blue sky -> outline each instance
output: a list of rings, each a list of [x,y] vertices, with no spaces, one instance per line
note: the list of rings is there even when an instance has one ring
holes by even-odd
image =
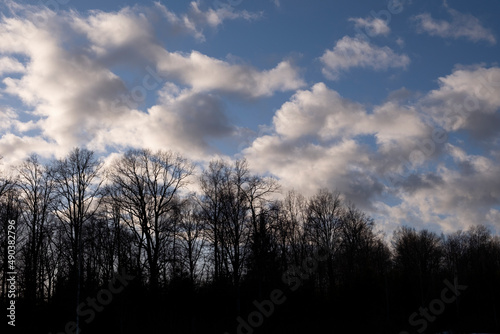
[[[276,0],[165,1],[155,2],[54,0],[0,2],[2,17],[0,21],[0,154],[5,168],[15,165],[34,152],[46,158],[62,157],[75,145],[94,149],[105,161],[131,147],[177,150],[201,164],[217,157],[229,159],[246,158],[254,172],[277,177],[284,186],[310,195],[322,187],[336,189],[374,217],[386,233],[401,224],[447,232],[482,223],[500,231],[500,133],[499,2],[437,1],[318,1]]]

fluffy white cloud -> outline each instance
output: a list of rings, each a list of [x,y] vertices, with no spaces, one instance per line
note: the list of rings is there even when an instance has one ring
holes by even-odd
[[[454,160],[454,164],[446,167],[443,163],[435,173],[421,174],[412,174],[402,186],[402,191],[399,196],[402,203],[395,206],[393,214],[399,211],[399,215],[391,215],[397,223],[411,223],[416,226],[427,227],[429,223],[434,223],[435,229],[447,232],[464,229],[468,226],[482,223],[489,224],[493,223],[499,230],[498,220],[492,220],[495,211],[493,207],[500,205],[500,182],[497,176],[500,172],[499,161],[478,155],[468,154],[462,149],[447,143],[445,153],[449,154]]]
[[[43,138],[39,136],[18,136],[12,133],[5,133],[0,138],[0,156],[3,157],[2,162],[7,166],[11,166],[18,163],[27,157],[27,152],[36,152],[38,155],[49,158],[55,154],[58,158],[63,156],[57,150],[57,146]]]
[[[163,50],[158,50],[157,56],[158,70],[161,74],[167,77],[173,77],[181,81],[183,84],[191,86],[194,90],[199,91],[217,90],[252,97],[267,96],[271,95],[276,91],[281,91],[294,90],[304,85],[303,81],[298,74],[298,70],[291,65],[289,61],[284,61],[278,64],[275,68],[265,71],[259,71],[251,67],[240,65],[234,65],[224,61],[213,58],[195,51],[187,55],[175,52],[174,53]]]
[[[0,57],[0,76],[1,76],[5,73],[20,73],[24,71],[24,66],[17,59],[9,57]]]
[[[500,116],[498,111],[500,107],[500,67],[489,67],[474,66],[466,68],[457,67],[450,75],[439,78],[439,89],[431,91],[422,102],[422,109],[429,114],[436,123],[448,131],[457,131],[461,129],[467,130],[475,137],[489,140],[499,136],[498,129],[500,125]]]
[[[32,6],[16,6],[23,14],[0,19],[0,45],[1,65],[4,71],[3,94],[19,98],[24,105],[5,114],[4,130],[12,132],[0,138],[0,155],[7,156],[13,162],[35,151],[62,156],[73,147],[84,145],[99,152],[112,148],[135,147],[166,148],[183,151],[192,158],[200,159],[218,151],[211,144],[212,139],[237,138],[246,130],[234,126],[228,118],[220,94],[232,94],[245,99],[271,95],[278,91],[292,90],[304,85],[297,71],[287,60],[268,70],[260,70],[250,66],[236,65],[193,51],[189,54],[167,51],[155,40],[154,12],[151,8],[127,7],[117,12],[94,11],[84,15],[71,11],[53,11]],[[206,25],[219,25],[223,20],[236,18],[239,14],[210,9]],[[126,63],[130,72],[115,74],[114,69]],[[26,109],[32,120],[21,122],[18,115]],[[191,3],[192,10],[198,17],[203,14],[196,3]],[[24,63],[15,60],[12,55],[20,56]],[[31,129],[37,136],[24,134]]]
[[[257,171],[272,173],[282,180],[284,184],[310,194],[322,186],[338,190],[382,222],[385,231],[390,231],[400,224],[408,224],[437,231],[451,231],[474,224],[490,223],[495,215],[491,208],[500,205],[500,185],[497,177],[500,172],[500,154],[482,155],[473,154],[460,147],[434,137],[440,115],[428,113],[431,102],[448,100],[477,88],[476,95],[484,106],[488,106],[490,114],[500,107],[492,86],[481,89],[476,86],[482,79],[493,84],[497,79],[497,68],[478,68],[458,69],[448,76],[440,78],[441,88],[410,102],[404,98],[393,98],[368,110],[365,106],[345,98],[322,83],[315,84],[310,89],[299,91],[277,110],[273,119],[273,128],[270,133],[258,137],[244,152],[250,163]],[[409,95],[408,90],[390,96]],[[391,198],[391,206],[379,198]]]
[[[370,207],[372,199],[383,191],[383,175],[400,164],[399,156],[406,157],[414,150],[418,141],[430,136],[429,130],[422,121],[414,108],[400,106],[391,101],[374,108],[371,113],[362,105],[344,98],[321,82],[307,90],[299,91],[277,111],[273,119],[274,132],[257,138],[244,152],[253,167],[260,172],[270,172],[282,179],[283,183],[309,193],[320,187],[336,188],[352,200],[366,207]],[[367,138],[376,145],[375,149],[365,142]]]
[[[273,123],[277,133],[284,138],[293,140],[303,137],[309,137],[314,136],[323,141],[344,138],[350,138],[361,135],[373,135],[381,146],[386,146],[392,144],[401,145],[403,141],[426,135],[427,131],[414,108],[402,107],[392,102],[388,102],[380,106],[375,107],[372,113],[368,113],[364,106],[341,97],[337,92],[330,89],[323,83],[317,83],[309,90],[299,91],[275,113]]]
[[[153,28],[148,18],[145,14],[133,9],[129,7],[126,7],[117,12],[108,12],[94,11],[91,15],[83,17],[76,14],[72,14],[70,20],[71,27],[75,32],[83,34],[87,37],[90,43],[88,47],[99,56],[103,56],[111,50],[119,49],[123,52],[125,47],[132,47],[139,48],[144,46],[144,44],[151,43],[154,37]]]
[[[277,111],[274,117],[273,122],[277,133],[288,139],[296,139],[308,136],[317,136],[323,139],[336,137],[340,137],[354,133],[359,132],[356,128],[356,123],[366,116],[363,106],[344,99],[336,92],[328,88],[322,83],[318,83],[309,90],[299,91]]]
[[[200,9],[200,1],[192,1],[189,6],[189,10],[186,14],[178,15],[169,10],[169,9],[157,1],[155,4],[156,8],[164,15],[171,24],[173,29],[179,32],[187,32],[193,34],[199,41],[205,41],[204,31],[204,27],[218,28],[224,21],[229,20],[243,19],[249,21],[256,20],[262,17],[262,13],[254,13],[243,10],[236,10],[234,6],[229,5],[216,8],[209,8],[206,10]]]
[[[288,187],[298,189],[305,194],[312,194],[322,187],[339,190],[349,199],[366,208],[370,206],[371,197],[382,192],[383,186],[369,172],[369,164],[370,158],[365,149],[354,140],[342,140],[338,142],[327,144],[319,144],[303,140],[298,142],[286,140],[276,135],[266,135],[256,139],[251,146],[243,152],[249,161],[252,168],[260,172],[269,172],[278,177]]]
[[[439,20],[433,18],[430,13],[425,13],[414,16],[413,19],[417,25],[417,31],[421,33],[427,33],[433,36],[437,36],[445,38],[465,38],[473,42],[482,41],[486,41],[492,44],[496,44],[496,39],[491,30],[484,28],[479,19],[469,14],[463,14],[445,5],[447,11],[451,17],[451,21]]]
[[[338,41],[332,50],[326,50],[320,59],[324,65],[323,72],[328,79],[335,80],[339,78],[340,73],[354,67],[369,68],[376,70],[386,70],[390,68],[406,68],[410,62],[410,58],[404,54],[398,54],[388,47],[378,47],[362,39],[345,36]]]
[[[388,21],[377,18],[372,18],[350,18],[349,21],[354,22],[356,28],[360,29],[364,29],[364,33],[365,31],[368,36],[389,35],[390,29],[388,25]]]
[[[252,135],[252,131],[235,125],[226,109],[242,100],[246,103],[284,91],[293,91],[292,96],[277,109],[265,135],[258,135],[240,155],[249,158],[250,166],[260,172],[274,174],[285,183],[309,195],[321,187],[336,188],[348,198],[378,218],[384,214],[388,228],[400,223],[410,223],[447,231],[475,222],[495,222],[500,202],[499,185],[500,68],[479,66],[457,67],[449,75],[438,78],[439,88],[410,99],[411,92],[403,88],[390,94],[385,102],[370,107],[346,98],[323,83],[317,83],[307,89],[298,69],[286,59],[264,69],[216,58],[195,50],[184,52],[167,48],[157,41],[158,25],[173,33],[189,33],[202,41],[204,28],[218,28],[224,20],[258,18],[255,14],[229,8],[203,9],[199,2],[193,2],[187,14],[175,14],[159,3],[152,8],[134,7],[112,12],[93,11],[86,14],[62,10],[57,13],[34,6],[16,5],[21,14],[0,18],[0,71],[2,77],[0,112],[0,155],[5,156],[3,163],[17,162],[33,151],[45,156],[64,156],[73,146],[83,146],[102,152],[130,147],[178,150],[190,158],[205,161],[218,152],[213,141],[235,142]],[[326,75],[333,79],[353,67],[381,70],[408,67],[409,58],[386,47],[378,47],[366,41],[345,36],[321,57]],[[429,149],[435,126],[442,126],[451,137],[458,131],[489,143],[483,154],[463,148],[456,137],[448,144],[436,143]],[[359,28],[373,27],[377,33],[384,34],[385,28],[374,20],[352,19]],[[391,184],[387,179],[394,174],[401,174],[396,184]],[[10,108],[2,107],[7,99],[16,100]],[[411,159],[416,151],[423,159]]]
[[[449,142],[444,143],[439,150],[436,142],[435,156],[436,168],[421,170],[406,166],[404,172],[399,171],[397,187],[391,191],[400,203],[392,206],[381,203],[375,203],[377,219],[386,220],[386,225],[391,228],[403,223],[409,224],[421,228],[429,228],[439,231],[449,232],[467,228],[472,224],[492,224],[493,229],[500,230],[497,217],[497,209],[500,205],[500,185],[498,178],[500,171],[500,155],[498,151],[500,120],[500,102],[498,95],[500,84],[500,70],[496,67],[470,66],[472,67],[458,67],[450,74],[438,79],[440,87],[428,93],[414,103],[414,108],[421,110],[420,117],[428,122],[443,127],[451,137],[459,131],[471,134],[468,138],[484,140],[487,145],[484,155],[470,152],[474,147],[467,149],[463,146]]]
[[[211,8],[204,12],[199,8],[199,2],[191,2],[191,14],[195,19],[198,22],[202,24],[206,24],[213,27],[216,27],[222,24],[226,20],[242,19],[249,20],[253,20],[258,19],[262,17],[262,13],[252,13],[245,10],[239,11],[235,10],[235,7],[230,5],[215,9]]]
[[[485,111],[491,112],[500,108],[500,96],[498,93],[500,89],[500,68],[496,67],[492,67],[488,68],[480,66],[474,66],[467,68],[457,67],[450,75],[439,78],[440,89],[431,92],[430,97],[436,99],[446,100],[450,98],[452,93],[471,96],[478,100],[478,104],[483,103],[486,108]],[[469,100],[471,109],[476,103]]]

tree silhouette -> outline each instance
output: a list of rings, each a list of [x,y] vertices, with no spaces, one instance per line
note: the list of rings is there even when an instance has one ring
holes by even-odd
[[[426,331],[498,332],[500,303],[500,239],[485,226],[473,223],[467,230],[438,235],[430,230],[399,226],[390,239],[380,233],[377,222],[337,192],[322,188],[310,197],[295,190],[282,193],[279,181],[253,173],[245,160],[230,161],[214,160],[197,172],[192,162],[171,151],[129,150],[104,167],[92,151],[76,148],[62,159],[43,160],[33,155],[14,169],[15,176],[0,178],[0,241],[1,307],[8,306],[8,225],[13,219],[17,224],[16,257],[19,314],[32,313],[33,321],[18,324],[23,332],[59,332],[75,319],[82,331],[95,333],[114,332],[243,333],[299,333],[322,330],[326,325],[338,332],[398,333],[402,331],[419,331],[414,322],[438,304],[443,295],[447,298],[460,286],[462,291],[439,312],[430,314],[426,320]],[[125,275],[134,279],[107,303],[99,304],[91,321],[80,321],[78,310],[92,305],[117,279],[117,275]]]
[[[168,246],[167,241],[172,240],[172,216],[176,210],[178,192],[187,184],[188,178],[192,173],[193,169],[192,164],[182,157],[171,152],[160,151],[156,153],[146,150],[130,150],[110,169],[109,176],[114,188],[109,194],[120,209],[121,217],[131,230],[138,248],[144,251],[146,258],[146,264],[149,274],[149,282],[152,292],[157,294],[160,273],[164,264],[160,262],[162,253],[166,251]]]

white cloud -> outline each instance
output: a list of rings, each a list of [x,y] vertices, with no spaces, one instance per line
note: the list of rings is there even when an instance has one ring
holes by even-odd
[[[345,36],[338,41],[332,50],[327,50],[320,59],[324,65],[323,72],[328,79],[334,80],[338,79],[341,72],[346,71],[353,67],[370,68],[374,70],[386,70],[390,68],[406,68],[410,62],[410,58],[404,54],[398,54],[388,47],[379,47],[372,44],[367,41],[361,39]]]
[[[392,222],[411,224],[420,228],[431,228],[437,231],[449,232],[482,223],[495,225],[499,229],[495,207],[500,206],[500,185],[498,178],[500,171],[500,156],[497,151],[500,125],[500,101],[498,95],[500,84],[500,70],[497,66],[489,68],[477,65],[468,67],[458,67],[450,74],[438,79],[440,87],[430,92],[414,102],[414,108],[424,111],[419,115],[430,123],[444,128],[450,136],[456,135],[457,131],[468,133],[469,145],[476,139],[485,140],[487,147],[484,154],[479,155],[469,152],[470,148],[449,142],[444,144],[436,156],[437,165],[434,169],[416,170],[408,170],[400,179],[400,187],[393,192],[402,203],[389,207],[379,204],[380,216]]]
[[[236,141],[251,136],[252,131],[235,125],[226,110],[225,98],[230,97],[232,103],[269,96],[281,91],[292,91],[293,95],[276,110],[268,132],[257,136],[241,154],[249,159],[250,166],[259,172],[275,174],[285,183],[309,195],[321,187],[336,188],[373,215],[385,213],[390,227],[395,222],[424,226],[429,221],[445,231],[474,222],[492,222],[498,218],[500,158],[498,151],[500,94],[500,68],[480,65],[456,68],[449,75],[438,78],[439,88],[412,99],[406,98],[411,92],[403,88],[390,95],[387,101],[375,106],[367,106],[346,98],[323,83],[316,83],[306,90],[298,69],[286,59],[264,69],[216,58],[198,51],[183,52],[167,49],[157,41],[157,14],[168,21],[167,29],[203,37],[203,28],[216,28],[225,20],[255,18],[231,9],[200,9],[199,3],[193,3],[188,14],[174,14],[158,3],[152,8],[133,7],[114,12],[93,11],[83,15],[73,11],[54,12],[27,6],[23,15],[0,18],[0,70],[3,76],[2,95],[20,99],[20,105],[0,109],[0,154],[5,164],[16,163],[33,151],[45,156],[64,156],[73,146],[84,146],[99,151],[129,147],[146,147],[178,150],[190,158],[205,161],[218,152],[212,143],[216,140]],[[347,36],[323,54],[324,73],[333,78],[354,67],[382,70],[407,67],[409,56]],[[452,135],[455,131],[464,130],[479,138],[487,138],[492,144],[484,155],[473,153],[455,142],[438,146],[428,160],[413,162],[397,188],[387,184],[386,175],[398,169],[421,144],[431,137],[434,124],[442,126]],[[141,90],[149,98],[136,100],[134,106],[118,102],[123,97],[130,98]],[[394,201],[391,205],[380,202],[390,197]]]
[[[431,92],[431,98],[446,100],[452,97],[448,94],[454,93],[468,95],[472,96],[479,100],[487,106],[489,111],[493,111],[500,108],[500,96],[498,92],[500,88],[500,67],[492,67],[488,68],[480,66],[474,66],[466,68],[457,67],[450,75],[439,78],[440,89]]]
[[[416,226],[423,227],[432,222],[437,230],[448,232],[466,228],[471,225],[482,224],[497,224],[498,230],[498,221],[493,221],[494,213],[493,207],[500,205],[500,183],[497,176],[500,172],[499,163],[483,156],[468,154],[462,149],[447,143],[445,151],[454,158],[455,164],[447,167],[442,165],[437,170],[435,175],[430,178],[425,175],[414,175],[414,184],[410,188],[410,178],[404,186],[405,191],[399,195],[402,203],[397,206],[403,214],[395,221],[399,223],[410,222]]]
[[[435,141],[430,149],[436,118],[420,111],[428,107],[429,100],[450,98],[447,94],[460,94],[468,90],[473,92],[472,86],[477,85],[482,74],[488,80],[496,81],[496,70],[479,67],[475,69],[460,69],[445,77],[440,78],[441,88],[404,105],[400,105],[402,100],[390,100],[369,110],[365,106],[345,98],[322,83],[315,84],[309,90],[300,90],[275,112],[272,132],[259,136],[243,153],[256,171],[274,174],[286,185],[297,189],[306,194],[314,193],[320,187],[336,189],[374,216],[388,232],[400,224],[410,224],[415,227],[448,232],[474,224],[491,222],[496,213],[490,208],[500,205],[499,160],[500,154],[488,156],[472,154],[462,147]],[[484,102],[496,107],[496,96],[491,96],[487,89],[478,89],[477,93]],[[412,153],[425,151],[423,160],[411,160]],[[394,204],[382,203],[379,198],[393,198]],[[399,176],[396,183],[388,182],[391,175]]]
[[[417,30],[421,33],[427,33],[433,36],[437,36],[445,38],[452,38],[456,39],[461,38],[465,38],[473,42],[486,41],[492,44],[496,44],[496,39],[493,33],[482,25],[480,20],[470,14],[463,14],[445,5],[447,11],[451,17],[451,21],[439,20],[433,18],[430,13],[425,13],[414,16],[413,19],[417,24]]]
[[[498,224],[498,223],[500,220],[500,211],[496,209],[490,209],[486,217],[488,221],[491,225],[496,226],[496,232],[497,234],[500,233],[500,227]]]
[[[36,124],[32,120],[26,121],[19,121],[19,117],[14,108],[8,107],[0,107],[0,130],[6,132],[13,131],[17,131],[23,133],[37,128]]]
[[[303,140],[298,142],[284,140],[277,135],[268,135],[257,138],[249,148],[244,151],[245,156],[249,161],[251,167],[259,172],[270,172],[279,178],[286,187],[298,189],[305,194],[312,194],[321,187],[329,187],[333,189],[337,189],[359,205],[369,206],[370,197],[382,191],[382,185],[370,175],[368,166],[369,162],[369,157],[361,146],[354,140],[342,140],[338,142],[327,144],[317,144]]]
[[[199,0],[190,2],[190,3],[188,12],[181,15],[175,14],[162,4],[158,2],[155,3],[155,6],[167,19],[175,30],[188,32],[194,35],[199,41],[205,41],[204,29],[205,27],[216,28],[224,23],[224,21],[231,20],[241,19],[249,21],[256,20],[262,17],[262,13],[255,13],[244,10],[238,10],[233,6],[229,5],[216,8],[209,8],[206,10],[201,9]]]
[[[277,111],[273,119],[276,132],[285,138],[292,140],[307,136],[316,136],[325,139],[344,136],[349,133],[358,132],[355,128],[358,121],[365,116],[364,107],[344,99],[336,92],[328,88],[322,83],[318,83],[309,90],[300,91],[295,94],[290,101],[283,104],[281,108]]]
[[[5,108],[5,107],[0,109],[0,130],[6,130],[11,128],[13,124],[16,120],[18,118],[16,113],[15,112],[12,108]]]
[[[277,91],[295,90],[304,84],[297,71],[287,60],[268,70],[260,70],[250,66],[236,65],[193,51],[189,54],[167,51],[155,40],[154,11],[140,7],[125,8],[117,12],[92,11],[85,15],[72,11],[60,10],[57,14],[50,10],[30,6],[22,7],[23,13],[14,17],[3,17],[0,21],[0,54],[5,70],[3,93],[19,98],[24,105],[6,114],[4,128],[11,133],[0,138],[0,155],[8,155],[11,162],[38,150],[60,156],[75,146],[84,146],[102,152],[110,148],[138,147],[167,148],[184,151],[190,158],[201,159],[217,152],[210,142],[214,139],[235,139],[245,130],[233,125],[227,116],[220,94],[231,94],[245,99],[272,95]],[[30,110],[31,121],[21,121],[17,116],[23,108]],[[117,75],[112,70],[125,63],[131,72]],[[11,54],[17,54],[25,63],[12,61]],[[236,17],[218,12],[223,20]],[[22,134],[29,130],[39,134],[35,137]],[[144,98],[159,94],[158,100]],[[22,75],[7,76],[15,71]],[[223,21],[209,21],[219,24]]]
[[[349,21],[354,22],[356,28],[360,29],[364,29],[364,31],[368,36],[387,35],[390,33],[390,29],[388,25],[388,21],[377,18],[349,18]]]
[[[1,76],[5,73],[20,73],[24,71],[24,67],[17,59],[9,57],[0,57],[0,76]]]
[[[250,97],[267,96],[271,95],[276,91],[281,91],[294,90],[304,85],[303,81],[298,75],[298,71],[287,61],[283,61],[274,68],[266,71],[258,71],[248,66],[237,65],[233,65],[221,60],[216,59],[194,51],[187,55],[179,53],[173,53],[163,50],[159,50],[157,54],[158,70],[162,75],[175,77],[183,83],[190,86],[196,91],[219,90],[224,92],[242,94]]]
[[[262,17],[262,13],[252,13],[245,10],[239,11],[235,10],[234,6],[227,6],[220,8],[216,9],[210,8],[206,11],[202,11],[199,7],[200,6],[199,2],[194,2],[194,1],[190,3],[191,9],[191,14],[196,20],[200,24],[206,24],[212,27],[216,27],[222,24],[226,20],[244,19],[249,21],[258,19]]]
[[[283,183],[309,193],[320,187],[335,188],[347,195],[348,198],[368,207],[372,198],[382,192],[383,187],[379,179],[383,173],[400,165],[399,156],[408,156],[420,139],[430,136],[428,128],[424,125],[414,108],[398,106],[392,101],[376,107],[370,112],[361,104],[348,100],[322,83],[317,83],[308,90],[300,90],[277,110],[273,119],[274,131],[269,134],[258,137],[244,152],[253,167],[260,172],[270,172],[282,179]],[[369,138],[376,144],[375,148],[370,147],[362,140]]]
[[[6,165],[11,166],[18,163],[27,157],[27,152],[34,152],[43,157],[50,157],[55,153],[58,157],[62,157],[57,149],[57,144],[51,143],[39,136],[20,136],[10,133],[5,133],[0,138],[0,156],[3,156],[2,162]]]
[[[461,129],[467,130],[475,137],[490,140],[499,136],[498,129],[500,125],[500,116],[499,112],[500,106],[500,67],[491,67],[474,66],[466,68],[458,67],[450,74],[438,80],[440,87],[430,92],[422,102],[422,109],[430,116],[434,122],[448,131],[457,131]]]
[[[290,140],[294,140],[305,137],[315,137],[323,141],[334,140],[342,138],[351,138],[361,135],[374,135],[380,145],[385,147],[391,143],[401,145],[403,141],[428,134],[426,130],[414,109],[402,107],[391,102],[375,107],[372,113],[368,113],[364,106],[344,98],[335,91],[330,89],[324,83],[317,83],[309,90],[299,91],[277,111],[273,119],[273,123],[277,133],[282,137]]]
[[[90,43],[89,47],[97,54],[102,56],[111,50],[122,49],[128,46],[138,48],[148,42],[152,42],[154,34],[152,26],[147,16],[143,13],[137,11],[129,7],[127,7],[117,12],[107,12],[95,11],[90,15],[86,17],[82,17],[76,14],[71,15],[70,22],[71,26],[76,32],[85,34]]]

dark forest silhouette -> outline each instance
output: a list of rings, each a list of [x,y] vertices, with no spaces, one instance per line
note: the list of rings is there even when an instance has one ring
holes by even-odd
[[[372,219],[336,192],[324,189],[308,199],[297,192],[289,192],[280,200],[273,199],[281,188],[275,179],[252,174],[245,160],[233,162],[213,161],[200,173],[188,159],[168,151],[131,150],[105,168],[91,150],[75,149],[65,158],[44,164],[34,155],[16,168],[15,176],[2,178],[0,186],[0,244],[1,310],[7,310],[7,244],[8,222],[14,220],[17,226],[16,257],[18,293],[16,327],[34,333],[57,333],[75,330],[69,323],[76,322],[84,333],[284,333],[347,332],[383,333],[457,331],[500,331],[500,239],[482,225],[445,235],[404,227],[398,228],[388,244]],[[199,189],[196,195],[187,191],[188,181]]]

